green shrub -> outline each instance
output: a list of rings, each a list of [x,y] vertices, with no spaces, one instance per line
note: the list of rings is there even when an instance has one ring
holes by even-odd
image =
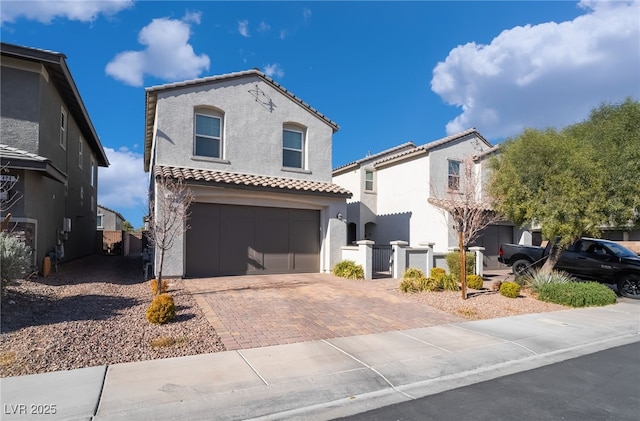
[[[408,293],[428,291],[436,291],[441,290],[437,281],[432,278],[420,277],[414,278],[405,278],[400,282],[399,289],[403,292]]]
[[[574,307],[602,306],[616,303],[616,295],[614,291],[605,285],[595,282],[568,282],[564,283],[550,283],[542,284],[538,290],[538,300]]]
[[[478,290],[483,289],[484,285],[484,282],[482,277],[478,275],[473,274],[471,275],[467,275],[466,279],[466,283],[467,287]]]
[[[460,278],[460,273],[459,252],[451,252],[446,255],[446,259],[449,270],[449,272],[454,278],[457,282]],[[475,253],[466,253],[466,273],[470,274],[474,273],[475,263]]]
[[[356,264],[353,260],[343,260],[334,266],[332,273],[337,276],[349,279],[364,279],[364,271],[361,265]]]
[[[437,289],[448,291],[458,291],[460,288],[457,280],[450,273],[449,275],[445,275],[436,280],[437,284]]]
[[[22,278],[25,272],[31,264],[31,250],[24,242],[17,238],[6,233],[2,232],[0,235],[0,279],[3,291],[6,282]]]
[[[420,270],[416,268],[407,268],[404,273],[403,275],[403,279],[412,278],[424,278],[424,273]]]
[[[508,281],[506,282],[502,282],[502,283],[499,290],[500,294],[506,297],[512,298],[516,298],[519,296],[520,292],[520,285],[514,282],[510,282]]]
[[[521,288],[525,286],[527,284],[528,278],[526,275],[516,275],[513,281],[514,282],[520,286]]]
[[[544,272],[539,270],[531,273],[530,275],[526,276],[526,284],[530,290],[535,293],[539,293],[541,287],[548,284],[560,284],[575,281],[575,278],[568,274],[564,272],[555,271],[549,272]]]
[[[434,279],[438,279],[446,275],[446,270],[443,268],[435,267],[431,269],[430,273],[430,277]]]
[[[153,299],[149,307],[146,312],[146,318],[150,323],[159,324],[163,324],[174,318],[176,314],[176,309],[173,298],[170,294],[165,293],[165,294],[156,295]]]

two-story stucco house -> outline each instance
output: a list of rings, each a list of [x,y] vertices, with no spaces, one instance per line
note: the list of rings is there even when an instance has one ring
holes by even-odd
[[[108,160],[66,62],[64,54],[9,44],[1,42],[0,156],[3,180],[14,180],[12,192],[2,192],[5,198],[17,192],[20,199],[8,209],[3,209],[2,218],[9,212],[12,214],[10,228],[14,233],[20,232],[34,251],[34,264],[40,265],[46,254],[55,249],[59,258],[67,260],[95,253],[96,223],[96,205],[98,186],[98,166],[108,167]]]
[[[101,205],[97,205],[97,221],[96,225],[98,230],[113,231],[122,231],[124,228],[124,222],[125,220],[121,213]]]
[[[333,172],[333,182],[354,193],[348,201],[347,221],[349,242],[365,239],[374,241],[376,245],[388,245],[393,241],[405,241],[413,248],[429,243],[433,245],[434,251],[443,253],[458,245],[458,239],[450,215],[428,202],[429,198],[444,197],[461,193],[464,162],[469,159],[477,172],[487,162],[477,156],[488,157],[488,152],[495,148],[475,129],[471,129],[419,146],[410,141],[379,153],[374,154],[337,168]],[[509,242],[511,242],[513,225],[508,225],[503,232],[509,231]],[[486,234],[480,242],[490,242]]]
[[[257,69],[146,88],[146,129],[144,167],[150,174],[150,197],[154,198],[157,191],[157,177],[182,178],[194,194],[195,201],[190,208],[189,228],[165,255],[163,275],[195,277],[261,273],[328,272],[341,258],[341,248],[346,242],[346,226],[337,216],[346,214],[346,200],[352,194],[331,181],[332,136],[339,129],[336,124],[269,77]]]

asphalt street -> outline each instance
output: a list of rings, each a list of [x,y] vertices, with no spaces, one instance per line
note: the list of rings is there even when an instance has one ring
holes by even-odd
[[[640,341],[531,370],[464,387],[340,419],[353,421],[392,420],[397,421],[420,420],[458,421],[463,420],[557,420],[578,421],[595,420],[640,421]]]

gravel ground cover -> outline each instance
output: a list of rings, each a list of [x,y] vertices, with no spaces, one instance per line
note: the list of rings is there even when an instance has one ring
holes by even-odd
[[[100,365],[209,353],[224,350],[224,345],[180,280],[169,280],[169,292],[173,295],[177,310],[175,321],[164,325],[152,325],[145,319],[145,313],[153,297],[149,284],[143,280],[141,260],[115,256],[94,255],[59,265],[57,273],[8,286],[6,293],[2,298],[0,313],[0,377],[5,377],[72,369]],[[151,341],[157,341],[161,345],[153,346]]]
[[[169,279],[169,292],[173,295],[177,309],[176,319],[165,325],[152,325],[145,319],[145,312],[153,297],[149,284],[143,280],[140,260],[114,256],[94,255],[60,265],[58,272],[46,278],[40,277],[9,286],[1,301],[0,318],[0,378],[109,364],[218,352],[226,350],[214,328],[210,325],[181,279]],[[504,317],[528,313],[537,313],[560,310],[568,307],[538,301],[523,290],[520,298],[506,298],[491,290],[491,281],[486,281],[484,291],[469,290],[468,299],[462,301],[460,292],[442,292],[406,294],[394,289],[389,292],[401,299],[414,300],[470,320]]]

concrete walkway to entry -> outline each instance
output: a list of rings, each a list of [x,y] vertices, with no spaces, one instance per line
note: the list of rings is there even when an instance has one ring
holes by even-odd
[[[465,321],[462,318],[425,305],[403,296],[397,292],[399,280],[390,278],[365,281],[348,280],[327,274],[289,274],[285,275],[262,275],[185,279],[185,283],[228,350],[233,350],[378,333],[447,324]]]

